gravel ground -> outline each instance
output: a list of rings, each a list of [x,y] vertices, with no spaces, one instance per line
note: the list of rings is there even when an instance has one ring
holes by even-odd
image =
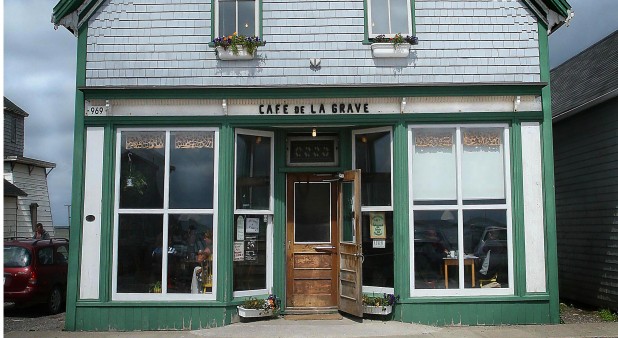
[[[26,308],[18,308],[10,303],[4,303],[4,332],[19,331],[61,331],[64,327],[65,314],[64,312],[54,315],[48,315],[43,305]]]
[[[586,309],[572,305],[568,305],[564,303],[560,303],[560,313],[561,321],[565,324],[590,323],[601,323],[605,321],[599,315],[597,310]]]
[[[48,315],[43,307],[17,308],[9,303],[4,303],[4,332],[19,331],[63,331],[64,325],[65,313],[62,312],[56,315]],[[561,303],[560,308],[560,313],[561,319],[564,324],[591,323],[600,323],[604,322],[596,310],[585,309],[575,306]]]

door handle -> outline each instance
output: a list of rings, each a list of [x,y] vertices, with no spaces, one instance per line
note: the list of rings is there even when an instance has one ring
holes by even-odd
[[[337,249],[336,248],[335,246],[317,246],[312,248],[315,250],[320,251],[327,251],[332,253],[333,252]]]

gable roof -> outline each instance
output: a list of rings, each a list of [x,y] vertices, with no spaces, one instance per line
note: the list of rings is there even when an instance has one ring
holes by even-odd
[[[11,101],[8,98],[4,97],[4,111],[6,111],[14,113],[22,116],[27,117],[30,115],[22,109]]]
[[[554,122],[573,115],[587,108],[618,96],[618,29],[592,46],[550,71],[550,78],[552,97],[552,114]]]
[[[60,0],[53,9],[52,16],[52,22],[56,27],[60,25],[64,26],[76,35],[79,29],[105,0]],[[554,31],[572,17],[571,7],[567,0],[521,0],[528,5],[531,9],[542,21],[548,25],[548,34]]]

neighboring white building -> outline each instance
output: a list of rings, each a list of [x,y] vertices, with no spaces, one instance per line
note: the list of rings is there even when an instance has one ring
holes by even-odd
[[[54,232],[47,181],[47,176],[56,165],[50,162],[24,157],[24,119],[29,115],[5,97],[4,102],[4,227],[4,237],[33,237],[34,227],[37,223],[42,223],[45,229],[53,236]]]

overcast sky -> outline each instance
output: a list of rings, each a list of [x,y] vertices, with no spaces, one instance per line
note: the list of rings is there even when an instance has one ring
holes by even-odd
[[[26,133],[25,156],[56,163],[57,167],[51,173],[48,178],[54,225],[67,225],[68,221],[66,204],[70,204],[73,138],[73,126],[75,91],[76,39],[69,31],[62,27],[55,31],[51,21],[52,8],[59,0],[4,0],[4,95],[31,115],[26,120]],[[564,26],[550,36],[550,63],[553,68],[617,29],[618,0],[569,0],[575,12],[575,17],[569,27]]]

